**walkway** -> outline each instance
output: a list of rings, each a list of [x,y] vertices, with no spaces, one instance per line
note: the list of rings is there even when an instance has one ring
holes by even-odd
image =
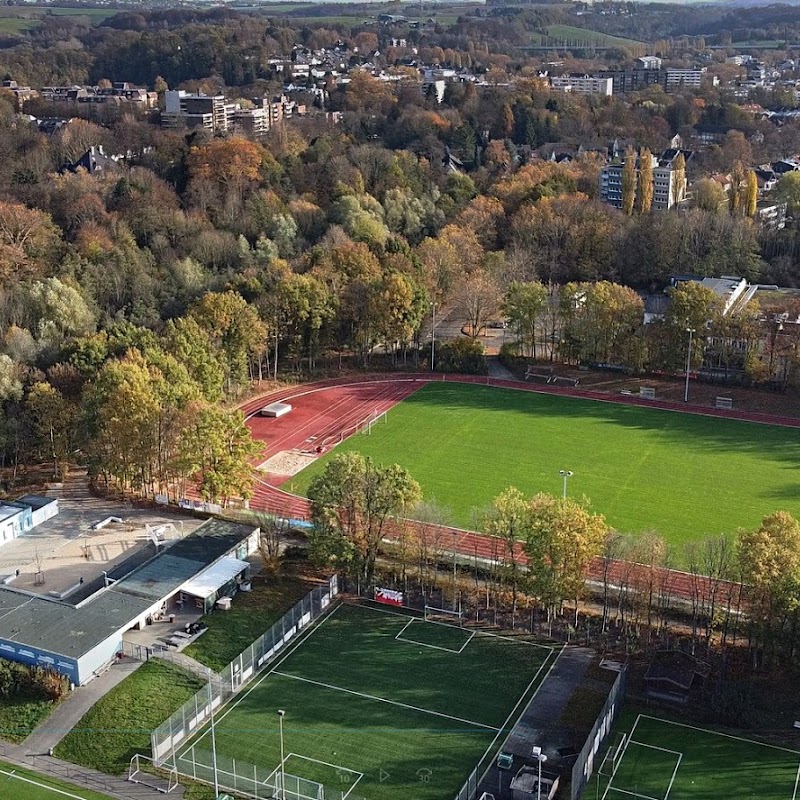
[[[492,792],[500,796],[507,788],[512,777],[523,764],[532,762],[531,751],[533,746],[540,746],[548,759],[547,767],[557,770],[560,758],[558,749],[574,747],[574,731],[559,724],[563,712],[570,699],[582,683],[586,672],[595,654],[593,650],[583,647],[566,646],[503,745],[501,750],[514,755],[514,767],[507,771],[500,771],[493,763],[479,787],[479,792]]]
[[[141,666],[141,662],[126,659],[122,662],[114,664],[108,670],[85,685],[77,688],[60,704],[46,720],[27,737],[21,746],[26,755],[45,755],[60,742],[66,735],[99,700]]]
[[[0,758],[5,761],[37,772],[43,775],[72,783],[78,787],[105,794],[119,800],[162,800],[166,797],[177,800],[183,796],[183,788],[180,784],[168,796],[150,787],[128,781],[125,777],[113,776],[45,755],[31,755],[24,752],[25,745],[2,744],[0,748]],[[153,776],[154,782],[160,779]]]
[[[517,377],[502,364],[497,356],[491,356],[487,358],[488,376],[493,379],[497,379],[509,381],[515,381]]]
[[[77,786],[103,793],[121,800],[160,800],[165,795],[150,787],[129,782],[125,777],[107,775],[96,770],[72,764],[48,754],[102,697],[142,665],[140,661],[126,660],[114,665],[108,670],[84,686],[76,688],[65,701],[61,703],[45,721],[27,737],[22,744],[0,744],[0,758],[46,775],[73,783]],[[179,786],[170,794],[171,798],[181,798],[184,790]]]

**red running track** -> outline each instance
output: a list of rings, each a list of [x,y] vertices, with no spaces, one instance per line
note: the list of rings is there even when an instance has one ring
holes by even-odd
[[[484,385],[686,413],[791,427],[800,427],[800,419],[739,410],[725,410],[696,405],[643,399],[634,395],[613,395],[604,392],[474,376],[389,373],[346,377],[281,389],[247,402],[242,407],[254,437],[267,442],[266,457],[285,450],[313,452],[318,445],[328,449],[357,430],[359,425],[371,415],[386,411],[430,381],[436,380]],[[251,503],[253,508],[295,519],[310,519],[310,507],[307,500],[278,488],[289,477],[271,475],[258,480]],[[505,556],[502,543],[478,533],[442,526],[437,537],[444,551],[452,552],[453,548],[463,557],[489,560]],[[708,592],[710,583],[696,580],[691,574],[673,570],[658,570],[657,583],[673,596],[687,599],[697,592]],[[614,562],[609,570],[611,583],[639,581],[646,567],[625,562]],[[288,401],[294,406],[292,413],[277,419],[261,417],[256,413],[264,406],[275,401]],[[589,569],[589,580],[600,580],[604,563],[598,558]],[[514,558],[520,563],[525,564],[524,552],[518,547]]]

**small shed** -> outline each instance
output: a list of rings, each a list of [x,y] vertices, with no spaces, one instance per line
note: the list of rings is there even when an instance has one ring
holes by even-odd
[[[204,613],[211,611],[218,599],[233,594],[239,583],[246,576],[250,565],[245,561],[234,558],[224,558],[201,572],[182,587],[182,594],[197,598],[198,605],[202,605]]]
[[[559,782],[559,774],[548,770],[541,770],[541,793],[539,789],[539,766],[526,766],[521,768],[511,782],[510,787],[513,800],[552,800],[558,790]]]
[[[688,701],[690,689],[696,679],[705,679],[710,671],[710,665],[684,652],[675,650],[660,650],[655,655],[645,676],[646,692],[649,698],[670,703],[685,705]]]

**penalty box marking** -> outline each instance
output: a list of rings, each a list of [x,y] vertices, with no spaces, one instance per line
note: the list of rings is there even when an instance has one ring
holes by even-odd
[[[454,654],[461,654],[475,635],[475,631],[472,631],[464,643],[459,649],[455,649],[418,641],[414,639],[404,637],[403,635],[408,628],[414,623],[417,618],[412,617],[403,627],[394,638],[399,641],[401,641],[415,645],[428,647],[434,649]],[[440,623],[433,624],[441,624],[447,627],[455,627]]]
[[[275,775],[280,772],[284,772],[293,776],[302,778],[301,776],[297,776],[286,768],[286,763],[292,758],[300,759],[329,767],[336,770],[337,774],[346,773],[356,776],[349,789],[342,796],[342,800],[346,800],[358,783],[361,781],[365,774],[362,772],[318,759],[291,752],[284,757],[284,758],[262,784],[267,786],[274,785],[278,785],[274,782],[270,783]],[[309,781],[312,783],[320,783],[316,781]]]

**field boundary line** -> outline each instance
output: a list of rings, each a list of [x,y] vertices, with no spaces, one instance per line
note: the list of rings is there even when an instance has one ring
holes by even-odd
[[[439,712],[384,698],[368,694],[303,677],[281,672],[276,670],[273,674],[295,680],[333,690],[342,692],[367,699],[381,702],[411,710],[467,724],[492,731],[497,731],[502,730],[492,726]]]
[[[265,671],[252,686],[238,696],[237,700],[232,704],[218,717],[213,718],[215,727],[232,711],[271,674],[303,643],[342,607],[342,603],[338,603],[328,612],[315,621],[305,635],[299,636],[295,642],[285,651],[283,655],[272,664],[269,670]],[[207,729],[192,743],[192,747],[196,746],[211,731],[207,724]]]
[[[422,642],[408,638],[404,638],[402,634],[413,624],[416,618],[412,617],[408,621],[404,627],[394,637],[396,641],[408,643],[417,646],[423,646],[453,654],[461,654],[467,645],[471,641],[475,634],[474,630],[459,649],[454,649]],[[447,626],[443,623],[433,623],[445,625],[445,627],[455,627],[453,626]],[[424,621],[426,625],[429,621]]]
[[[344,771],[352,774],[358,776],[344,795],[343,793],[342,800],[345,800],[352,792],[356,786],[364,777],[365,773],[345,767],[341,765],[333,764],[317,759],[291,752],[287,755],[282,763],[283,768],[285,769],[285,763],[289,758],[293,756],[300,759],[320,764],[333,768],[338,772]]]
[[[674,721],[646,714],[641,714],[636,719],[643,718],[678,726],[706,733],[725,737],[740,741],[745,743],[758,745],[789,753],[800,756],[800,751],[784,747],[763,742],[756,740],[727,733]],[[630,736],[634,730],[632,728]]]
[[[678,754],[678,760],[673,772],[672,776],[665,795],[663,800],[668,800],[671,791],[674,783],[675,778],[682,761],[683,754]]]
[[[800,784],[800,765],[799,763],[796,776],[792,798],[792,800],[796,800],[797,798],[798,785]]]
[[[677,751],[662,747],[641,742],[637,740],[631,740],[629,744],[633,744],[655,750],[668,753],[679,756],[683,755],[682,751]]]
[[[614,766],[608,783],[602,796],[602,800],[606,800],[608,793],[613,789],[613,781],[617,772],[625,757],[629,745],[632,739],[635,730],[639,722],[643,715],[639,714],[633,724],[624,745],[621,753]]]
[[[463,653],[464,650],[470,643],[475,636],[477,632],[473,630],[470,635],[469,637],[464,643],[458,652],[459,654]]]
[[[87,800],[86,795],[82,796],[48,785],[26,777],[17,773],[17,769],[10,772],[0,768],[0,775],[4,775],[10,783],[11,780],[18,780],[57,794],[77,800]]]
[[[536,647],[542,649],[549,650],[551,654],[555,652],[556,647],[552,645],[547,645],[490,632],[476,629],[471,630],[476,636],[480,636],[509,641],[510,643]],[[414,615],[405,614],[387,609],[355,603],[349,601],[343,600],[343,604],[364,608],[368,610],[404,618],[419,619],[427,622],[431,622],[419,616],[419,612],[415,609],[409,606],[403,606],[401,607],[417,613]],[[442,622],[434,621],[432,624],[436,624],[463,630],[457,626]],[[374,603],[375,601],[366,598],[362,598],[365,602]]]
[[[661,798],[654,798],[648,795],[642,794],[638,792],[634,792],[616,787],[611,787],[611,791],[627,795],[633,797],[638,799],[636,800],[666,800]]]
[[[537,679],[556,649],[551,648],[550,656],[546,657],[522,694],[513,707],[497,734],[482,755],[478,762],[478,766],[494,748],[501,733],[507,728],[510,721],[518,712],[520,705],[525,699],[528,692]],[[560,658],[565,648],[561,647],[555,656],[544,677],[534,691],[530,698],[526,701],[528,706],[532,703],[538,694],[542,686]],[[491,761],[486,767],[478,780],[479,785],[492,766]],[[513,726],[506,734],[503,743],[507,740],[513,731]]]

